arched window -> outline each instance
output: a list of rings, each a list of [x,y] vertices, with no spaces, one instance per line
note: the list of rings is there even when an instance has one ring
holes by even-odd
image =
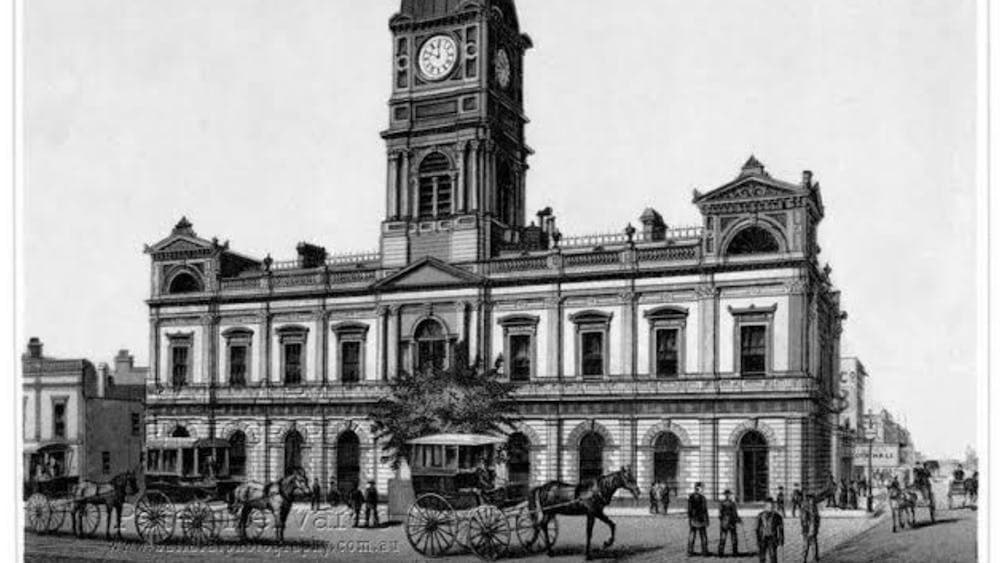
[[[300,433],[296,430],[291,430],[286,436],[284,442],[284,465],[285,475],[289,474],[295,469],[302,467],[302,448],[304,440]]]
[[[171,433],[171,437],[178,438],[186,438],[190,437],[190,434],[186,427],[178,425],[173,430]]]
[[[195,276],[186,272],[182,272],[177,275],[171,280],[168,292],[171,294],[180,294],[201,292],[202,290],[201,284]]]
[[[726,255],[732,256],[758,254],[775,253],[780,251],[780,246],[774,235],[764,228],[757,226],[750,226],[737,233],[730,242],[727,248]]]
[[[740,493],[742,502],[759,502],[767,499],[769,486],[768,447],[766,439],[759,431],[748,431],[741,438],[739,444],[738,465],[739,463],[738,476],[740,482],[737,489]]]
[[[430,218],[450,215],[452,211],[452,193],[451,164],[448,158],[440,153],[434,153],[424,158],[419,169],[419,181],[418,214],[420,218]]]
[[[229,437],[229,462],[230,474],[233,476],[246,476],[246,436],[244,432],[240,431],[236,431]]]
[[[435,320],[429,319],[424,321],[418,326],[414,336],[416,343],[416,359],[415,364],[419,370],[434,369],[444,369],[447,358],[447,336],[442,325]]]
[[[497,167],[497,191],[496,195],[497,203],[497,214],[499,219],[503,222],[509,225],[514,225],[515,221],[515,213],[516,187],[515,178],[509,165],[502,160]]]
[[[526,494],[530,486],[531,465],[530,458],[530,451],[531,445],[529,440],[525,434],[518,432],[509,435],[507,446],[508,452],[508,478],[511,485],[519,486]]]
[[[589,432],[580,440],[579,455],[579,481],[582,483],[586,481],[593,481],[599,478],[603,475],[603,452],[605,444],[602,436],[595,432]]]
[[[336,443],[336,465],[337,487],[343,498],[347,498],[351,491],[355,490],[358,486],[360,478],[360,442],[356,433],[349,430],[342,433]]]
[[[654,469],[654,480],[664,483],[671,489],[678,489],[678,474],[680,442],[676,435],[670,432],[663,432],[658,435],[653,445]]]

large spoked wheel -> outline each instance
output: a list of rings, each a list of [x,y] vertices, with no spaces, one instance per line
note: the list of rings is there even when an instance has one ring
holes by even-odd
[[[95,536],[100,523],[101,516],[100,507],[94,504],[84,503],[79,510],[79,519],[78,537],[91,538]]]
[[[72,501],[66,500],[54,500],[49,502],[51,513],[48,523],[47,532],[52,533],[59,532],[72,506]]]
[[[267,513],[262,508],[253,508],[248,515],[245,527],[245,532],[247,540],[259,540],[263,535],[268,525]]]
[[[185,507],[180,514],[181,526],[185,538],[188,542],[198,545],[203,545],[215,540],[219,534],[219,525],[214,512],[205,502],[195,501]]]
[[[49,531],[49,524],[52,513],[52,508],[47,498],[42,493],[34,493],[28,499],[25,505],[25,525],[28,530],[39,534],[44,533]]]
[[[475,554],[483,560],[494,561],[503,556],[509,547],[510,537],[510,528],[505,514],[498,507],[491,505],[484,505],[479,507],[472,513],[470,521],[468,542],[470,547]]]
[[[413,549],[425,557],[439,557],[446,553],[455,543],[458,532],[458,524],[455,511],[445,499],[435,494],[426,494],[419,497],[410,507],[405,526],[406,537]]]
[[[530,554],[536,554],[546,550],[546,543],[543,537],[541,525],[541,515],[536,516],[536,512],[531,510],[528,506],[524,506],[517,514],[515,520],[515,532],[522,547]],[[553,518],[549,524],[549,535],[554,538],[558,531],[558,526]]]
[[[156,545],[168,540],[172,537],[175,525],[176,515],[173,505],[166,495],[158,491],[148,491],[140,497],[135,506],[135,523],[137,532],[141,540]]]

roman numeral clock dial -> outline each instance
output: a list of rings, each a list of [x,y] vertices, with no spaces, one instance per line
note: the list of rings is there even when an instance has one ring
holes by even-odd
[[[448,76],[454,68],[457,62],[458,49],[455,41],[452,37],[445,35],[437,35],[427,40],[420,49],[419,58],[419,68],[424,77],[433,81],[441,80]]]

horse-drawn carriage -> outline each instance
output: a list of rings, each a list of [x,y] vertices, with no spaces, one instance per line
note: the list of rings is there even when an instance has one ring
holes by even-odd
[[[554,519],[545,540],[541,538],[539,520],[529,507],[527,490],[517,485],[493,487],[483,481],[491,478],[498,445],[504,443],[504,439],[491,436],[464,434],[440,434],[410,441],[410,464],[413,487],[416,498],[409,509],[404,527],[407,539],[414,550],[426,557],[440,557],[456,546],[468,549],[482,559],[495,560],[508,552],[513,534],[527,552],[534,552],[554,542],[558,531]]]
[[[975,506],[978,499],[978,472],[971,477],[957,476],[949,483],[947,498],[948,508],[952,510],[955,506],[955,498],[961,498],[961,509],[970,505]]]
[[[51,533],[60,530],[73,507],[73,491],[79,480],[79,476],[73,471],[66,470],[74,466],[72,458],[73,451],[61,444],[53,444],[26,454],[29,460],[23,491],[25,501],[25,525],[28,530],[37,533]],[[96,532],[100,517],[93,510],[84,515],[83,535],[92,535]]]
[[[137,532],[142,540],[155,544],[169,540],[174,534],[178,518],[183,536],[188,542],[202,544],[218,539],[229,518],[229,506],[233,491],[243,481],[230,475],[229,456],[229,442],[217,439],[165,438],[150,441],[147,445],[145,460],[145,490],[135,503],[135,523]],[[262,513],[249,529],[258,537],[265,526]]]

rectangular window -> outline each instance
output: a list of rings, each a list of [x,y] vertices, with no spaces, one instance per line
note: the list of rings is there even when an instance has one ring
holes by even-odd
[[[676,377],[679,373],[679,329],[660,329],[656,331],[655,350],[656,354],[655,359],[656,377]]]
[[[172,383],[174,387],[183,387],[188,383],[189,361],[189,346],[173,346],[171,350],[171,361]]]
[[[357,341],[346,341],[341,343],[341,374],[342,382],[346,384],[358,383],[361,378],[361,342]]]
[[[53,437],[58,438],[66,438],[66,409],[67,405],[65,400],[61,400],[53,403]]]
[[[591,376],[604,376],[604,332],[586,332],[581,334],[581,365],[582,375],[586,377]]]
[[[741,326],[740,333],[740,367],[742,375],[764,375],[766,371],[766,357],[767,353],[766,338],[767,330],[766,326],[757,325]]]
[[[247,375],[247,369],[248,347],[244,345],[231,345],[229,349],[229,375],[230,385],[240,387],[246,385]]]
[[[437,188],[437,184],[436,179],[427,177],[420,180],[419,199],[418,212],[420,217],[425,218],[434,216],[435,212],[435,192]]]
[[[532,366],[531,341],[531,336],[527,334],[514,334],[509,337],[510,356],[510,377],[511,381],[527,381],[530,379]]]
[[[177,450],[163,450],[163,459],[162,470],[167,473],[177,473]]]
[[[295,385],[302,383],[302,359],[303,345],[300,343],[288,343],[284,345],[284,365],[285,383]]]
[[[146,468],[147,472],[156,472],[160,470],[159,463],[160,457],[159,450],[151,450],[153,449],[147,451],[147,463]]]
[[[140,413],[131,413],[131,435],[135,437],[140,436],[141,430],[141,417]]]
[[[111,459],[110,452],[106,451],[101,452],[102,468],[102,473],[106,475],[111,474]]]

